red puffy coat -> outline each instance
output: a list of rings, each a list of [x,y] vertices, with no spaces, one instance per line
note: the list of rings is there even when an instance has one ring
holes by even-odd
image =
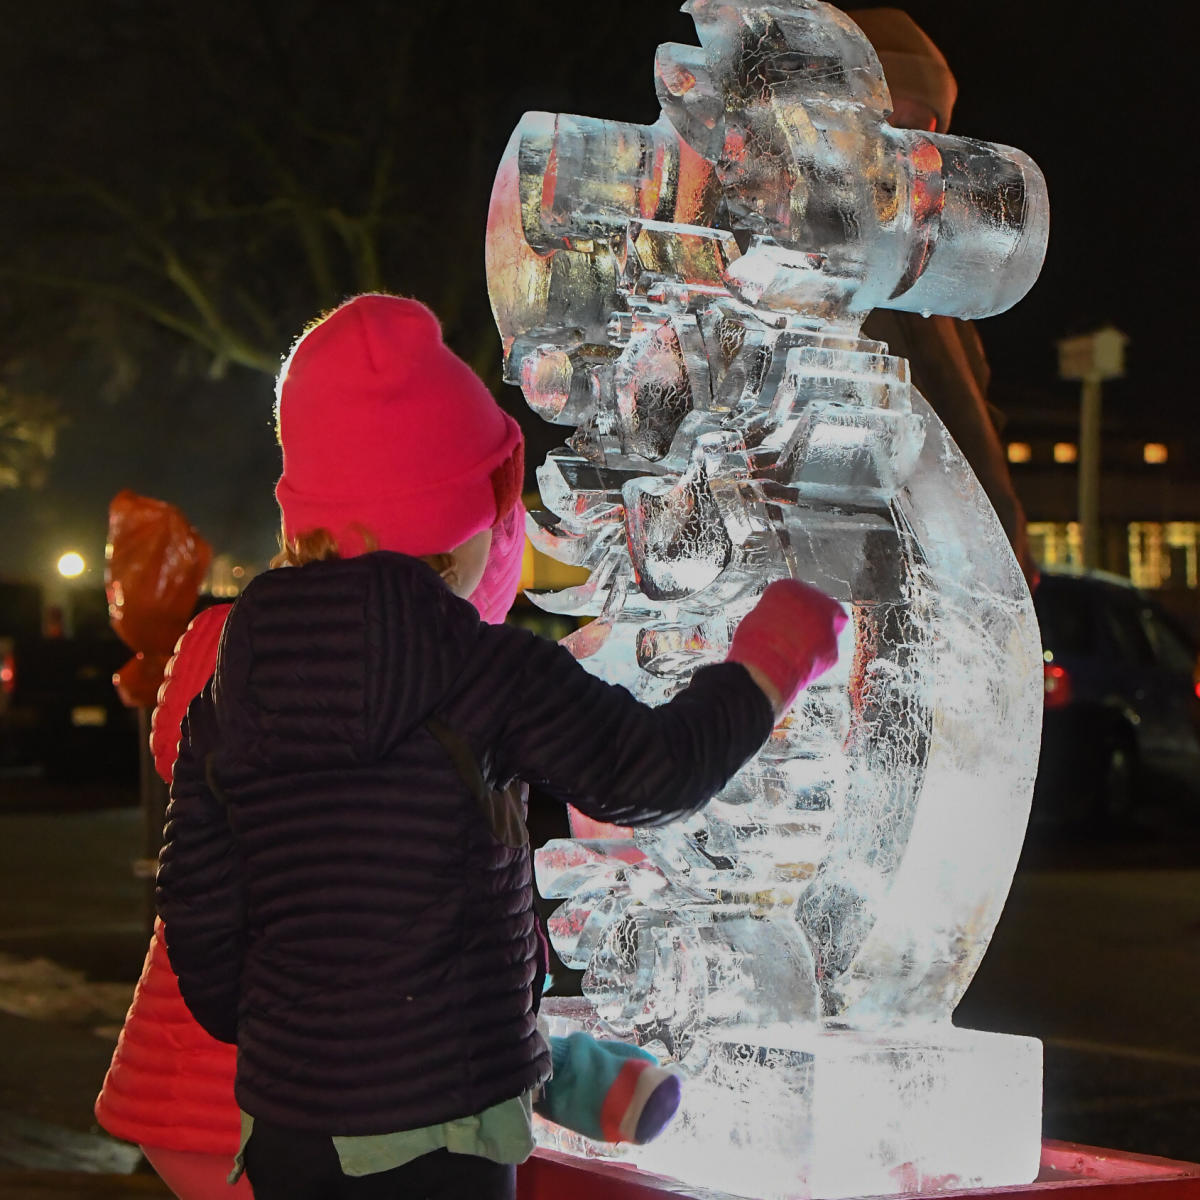
[[[233,1094],[236,1047],[215,1040],[198,1025],[186,1007],[167,957],[162,921],[157,921],[137,987],[94,1110],[98,1121],[111,1135],[143,1146],[233,1157],[241,1141],[240,1113]],[[151,745],[157,772],[169,783],[178,749],[181,723],[188,706],[213,673],[221,631],[231,606],[227,604],[206,609],[191,622],[169,664],[152,722]]]

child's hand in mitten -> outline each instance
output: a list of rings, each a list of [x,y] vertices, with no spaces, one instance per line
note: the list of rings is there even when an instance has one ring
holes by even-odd
[[[736,631],[726,660],[744,665],[772,703],[777,717],[788,710],[801,690],[834,665],[838,656],[837,637],[849,618],[841,605],[815,588],[794,579],[774,581],[765,589],[756,606],[743,618]]]

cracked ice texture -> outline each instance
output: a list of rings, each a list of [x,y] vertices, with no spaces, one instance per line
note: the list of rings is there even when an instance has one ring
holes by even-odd
[[[1015,304],[1037,277],[1048,233],[1045,186],[1035,164],[1015,149],[888,126],[889,95],[873,50],[846,15],[826,4],[689,3],[702,46],[662,45],[654,67],[663,116],[650,127],[570,115],[526,114],[513,135],[498,172],[488,222],[487,273],[509,381],[519,383],[535,412],[574,431],[537,471],[545,511],[530,516],[529,535],[539,550],[592,570],[586,584],[535,600],[550,610],[596,618],[567,641],[589,669],[655,703],[675,693],[699,664],[723,659],[734,627],[771,579],[791,575],[821,587],[851,610],[838,668],[803,695],[768,743],[707,808],[687,821],[618,839],[551,843],[537,857],[542,893],[563,898],[550,930],[563,961],[586,969],[583,990],[603,1028],[668,1051],[692,1077],[682,1119],[640,1159],[683,1172],[712,1134],[699,1115],[726,1096],[733,1140],[757,1167],[777,1155],[775,1195],[798,1189],[892,1191],[937,1177],[965,1184],[1013,1182],[1036,1171],[1036,1052],[1013,1046],[1017,1164],[946,1154],[926,1133],[905,1132],[890,1150],[862,1149],[878,1174],[832,1175],[828,1109],[846,1077],[898,1095],[917,1086],[912,1063],[942,1062],[940,1124],[1003,1055],[949,1021],[986,948],[1007,893],[1025,829],[1039,741],[1042,660],[1030,598],[996,515],[945,428],[908,381],[907,363],[858,333],[873,306],[981,317]],[[776,1137],[762,1119],[767,1097],[808,1140]],[[727,1176],[703,1175],[731,1191],[748,1169],[725,1144]],[[879,1051],[917,1043],[922,1054]]]

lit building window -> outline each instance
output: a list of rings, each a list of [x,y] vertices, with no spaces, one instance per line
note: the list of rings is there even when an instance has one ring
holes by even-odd
[[[1025,442],[1010,442],[1007,446],[1007,458],[1010,463],[1026,463],[1030,461],[1032,456],[1030,444]]]
[[[1136,522],[1129,524],[1130,577],[1137,586],[1148,588],[1197,588],[1200,584],[1200,522]]]
[[[1054,444],[1053,451],[1053,458],[1056,463],[1064,464],[1075,463],[1078,456],[1077,447],[1074,443],[1068,442],[1059,442]]]
[[[1166,444],[1149,442],[1143,446],[1143,459],[1146,464],[1161,464],[1168,461],[1168,450]]]
[[[1027,526],[1027,536],[1034,561],[1050,566],[1060,565],[1081,566],[1083,558],[1081,526],[1076,522],[1065,523],[1049,522],[1030,522]]]
[[[1164,537],[1170,562],[1170,583],[1174,586],[1194,589],[1200,586],[1200,522],[1166,522],[1164,529]]]
[[[1169,570],[1169,561],[1164,551],[1163,525],[1157,522],[1133,522],[1128,526],[1130,577],[1135,586],[1146,588],[1156,588],[1161,586]]]

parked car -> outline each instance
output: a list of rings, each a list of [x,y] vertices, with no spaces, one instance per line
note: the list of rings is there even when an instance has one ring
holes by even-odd
[[[14,713],[14,702],[17,692],[17,675],[19,648],[41,638],[43,601],[41,590],[36,584],[0,580],[0,767],[19,758],[16,728],[19,719]]]
[[[1127,580],[1101,572],[1046,569],[1033,595],[1044,651],[1044,710],[1041,757],[1034,804],[1034,816],[1069,822],[1108,820],[1128,814],[1155,788],[1174,781],[1200,778],[1200,668],[1195,640],[1166,611]]]
[[[94,597],[78,607],[73,633],[43,632],[40,593],[30,585],[4,585],[0,594],[0,684],[0,766],[37,766],[50,776],[69,778],[118,775],[136,782],[139,764],[137,714],[123,706],[112,684],[113,673],[131,654],[113,633]]]

